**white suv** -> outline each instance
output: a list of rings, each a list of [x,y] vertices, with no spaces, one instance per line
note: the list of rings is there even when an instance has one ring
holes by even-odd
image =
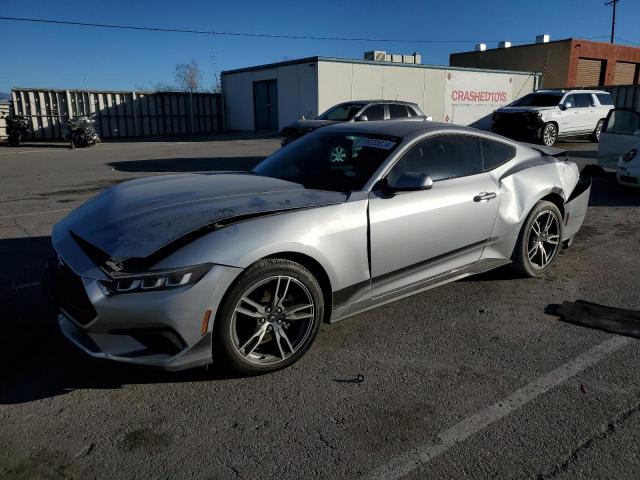
[[[540,90],[529,94],[494,112],[492,131],[514,138],[524,137],[530,140],[537,141],[547,146],[553,146],[559,137],[572,137],[589,135],[594,142],[598,142],[607,113],[613,108],[613,100],[608,92],[597,90]]]

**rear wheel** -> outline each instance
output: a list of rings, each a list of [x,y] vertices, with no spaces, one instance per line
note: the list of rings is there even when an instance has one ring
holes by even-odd
[[[593,133],[591,137],[592,142],[597,143],[599,142],[602,131],[604,124],[604,120],[602,119],[600,120],[599,120]]]
[[[513,267],[519,274],[530,277],[536,277],[544,274],[550,269],[556,258],[561,246],[562,238],[562,216],[557,206],[549,201],[540,201],[534,207],[527,218],[520,233],[514,252]]]
[[[232,288],[224,302],[219,320],[216,325],[216,354],[221,354],[223,360],[242,373],[253,375],[274,371],[291,365],[304,355],[315,338],[324,314],[324,304],[321,288],[314,276],[300,264],[285,259],[267,259],[258,262],[244,272]]]
[[[22,133],[19,131],[13,131],[9,136],[8,140],[8,144],[11,146],[18,146],[21,144],[22,140]]]
[[[541,137],[540,139],[542,144],[549,147],[553,146],[556,143],[558,135],[558,129],[555,123],[550,122],[545,124],[542,129],[541,133]]]

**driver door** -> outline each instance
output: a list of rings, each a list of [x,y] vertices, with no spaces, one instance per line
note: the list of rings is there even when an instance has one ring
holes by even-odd
[[[385,194],[384,189],[371,191],[369,205],[372,290],[373,297],[414,287],[422,281],[473,263],[478,260],[491,234],[500,201],[499,186],[489,173],[484,173],[479,137],[465,134],[444,134],[430,137],[420,141],[403,155],[388,174],[387,181],[391,184],[405,172],[425,173],[431,176],[434,183],[430,190]]]

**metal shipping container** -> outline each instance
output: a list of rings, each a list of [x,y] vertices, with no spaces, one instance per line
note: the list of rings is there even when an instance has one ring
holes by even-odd
[[[12,98],[15,114],[30,117],[34,131],[35,139],[45,140],[62,139],[65,122],[72,117],[93,115],[96,121],[96,129],[101,138],[150,136],[157,135],[175,135],[193,133],[208,133],[221,131],[223,127],[220,95],[211,93],[159,92],[69,90],[17,88],[12,90]]]

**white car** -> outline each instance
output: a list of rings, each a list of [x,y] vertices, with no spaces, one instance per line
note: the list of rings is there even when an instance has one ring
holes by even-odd
[[[627,109],[614,109],[609,113],[602,133],[598,151],[598,164],[605,168],[615,169],[618,183],[640,188],[640,112]]]
[[[553,146],[560,137],[590,136],[594,142],[598,143],[604,121],[614,104],[610,94],[606,91],[596,90],[541,90],[529,94],[494,112],[492,131],[513,138],[537,141],[547,146]]]

